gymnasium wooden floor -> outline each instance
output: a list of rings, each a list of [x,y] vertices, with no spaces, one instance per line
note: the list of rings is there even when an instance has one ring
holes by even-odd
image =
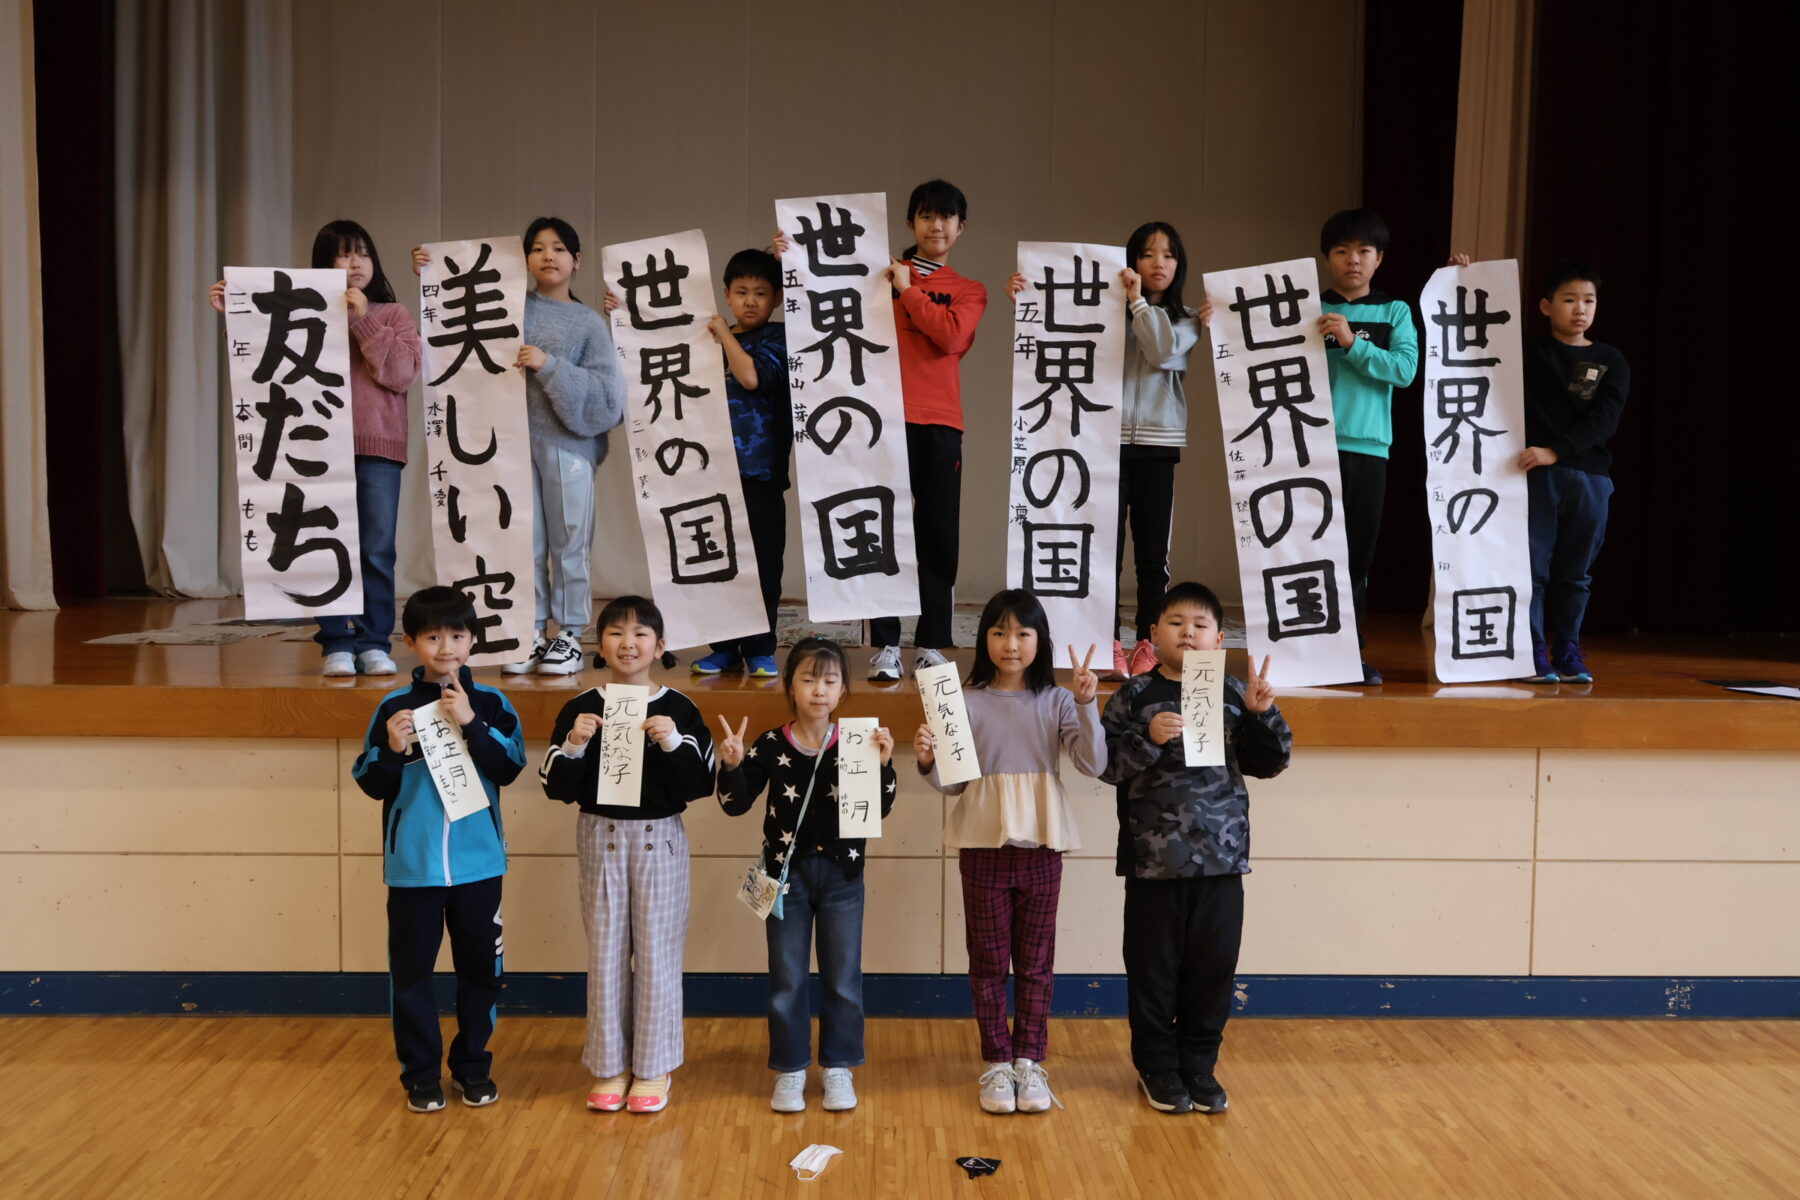
[[[0,1020],[0,1193],[10,1197],[478,1197],[921,1197],[1463,1197],[1792,1197],[1800,1193],[1800,1022],[1239,1021],[1231,1026],[1220,1075],[1233,1094],[1231,1111],[1218,1116],[1153,1114],[1132,1091],[1122,1020],[1055,1021],[1051,1080],[1068,1109],[1041,1116],[987,1116],[976,1107],[971,1023],[957,1020],[871,1020],[858,1111],[831,1115],[818,1109],[815,1075],[806,1114],[786,1116],[768,1110],[765,1026],[755,1019],[694,1019],[670,1109],[651,1117],[586,1112],[578,1019],[503,1017],[494,1045],[502,1098],[495,1107],[416,1115],[405,1111],[385,1020],[360,1018],[43,1018]],[[844,1149],[818,1183],[797,1183],[787,1161],[813,1141]],[[1003,1160],[998,1175],[970,1182],[952,1160],[972,1153]]]

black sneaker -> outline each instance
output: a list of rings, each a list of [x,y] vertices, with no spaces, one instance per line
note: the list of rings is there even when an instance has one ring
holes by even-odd
[[[1191,1099],[1194,1110],[1209,1113],[1217,1113],[1225,1111],[1228,1106],[1228,1097],[1225,1090],[1211,1073],[1191,1075],[1185,1077],[1186,1089]]]
[[[1173,1072],[1168,1073],[1140,1074],[1140,1087],[1152,1109],[1166,1113],[1186,1113],[1192,1111],[1193,1105],[1188,1091],[1180,1075]]]
[[[424,1113],[442,1110],[446,1104],[444,1092],[439,1082],[435,1080],[429,1082],[407,1086],[407,1106],[410,1111],[417,1113]]]
[[[494,1103],[498,1098],[498,1089],[493,1080],[486,1077],[464,1080],[453,1076],[451,1080],[452,1086],[461,1093],[464,1104],[471,1107],[480,1107]]]

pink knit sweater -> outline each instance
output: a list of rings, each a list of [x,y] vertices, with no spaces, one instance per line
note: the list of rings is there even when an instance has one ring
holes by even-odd
[[[421,371],[421,340],[408,310],[399,303],[371,303],[364,317],[351,323],[352,406],[355,454],[375,456],[405,463],[407,455],[408,427],[407,392]]]

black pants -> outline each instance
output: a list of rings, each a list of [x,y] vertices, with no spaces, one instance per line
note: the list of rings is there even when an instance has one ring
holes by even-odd
[[[735,653],[743,657],[772,656],[777,649],[776,614],[780,599],[787,526],[785,497],[786,485],[744,478],[741,484],[763,599],[769,623],[769,632],[711,644],[712,650]]]
[[[502,986],[501,876],[450,887],[389,887],[387,905],[392,1021],[403,1086],[438,1080],[443,1049],[433,982],[434,965],[446,925],[449,931],[455,972],[458,1033],[449,1050],[448,1063],[453,1078],[482,1079],[491,1075],[492,1055],[485,1049],[494,1027]]]
[[[962,431],[947,426],[906,424],[920,598],[920,615],[913,644],[918,648],[942,649],[953,646],[952,612],[959,557],[959,539]],[[900,639],[900,619],[894,616],[870,620],[870,642],[874,647],[898,646]]]
[[[1236,874],[1171,880],[1125,879],[1123,956],[1128,980],[1128,1013],[1133,1063],[1141,1073],[1211,1074],[1215,1066],[1230,1008],[1243,922],[1242,876]]]
[[[1375,554],[1385,498],[1386,459],[1349,451],[1340,451],[1341,506],[1344,517],[1353,605],[1358,626],[1360,644],[1365,644],[1366,593],[1369,575]]]
[[[1150,625],[1156,621],[1169,580],[1168,561],[1175,469],[1179,456],[1143,456],[1124,453],[1119,460],[1120,484],[1115,573],[1116,586],[1122,576],[1127,523],[1133,540],[1137,600],[1135,626],[1138,639],[1148,638]],[[1122,600],[1117,606],[1122,613]]]

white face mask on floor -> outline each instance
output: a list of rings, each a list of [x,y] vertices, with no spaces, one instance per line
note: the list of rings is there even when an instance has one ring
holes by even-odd
[[[811,1144],[791,1160],[790,1165],[795,1171],[798,1179],[802,1181],[810,1181],[816,1179],[826,1168],[833,1157],[842,1153],[837,1147],[821,1144]]]

